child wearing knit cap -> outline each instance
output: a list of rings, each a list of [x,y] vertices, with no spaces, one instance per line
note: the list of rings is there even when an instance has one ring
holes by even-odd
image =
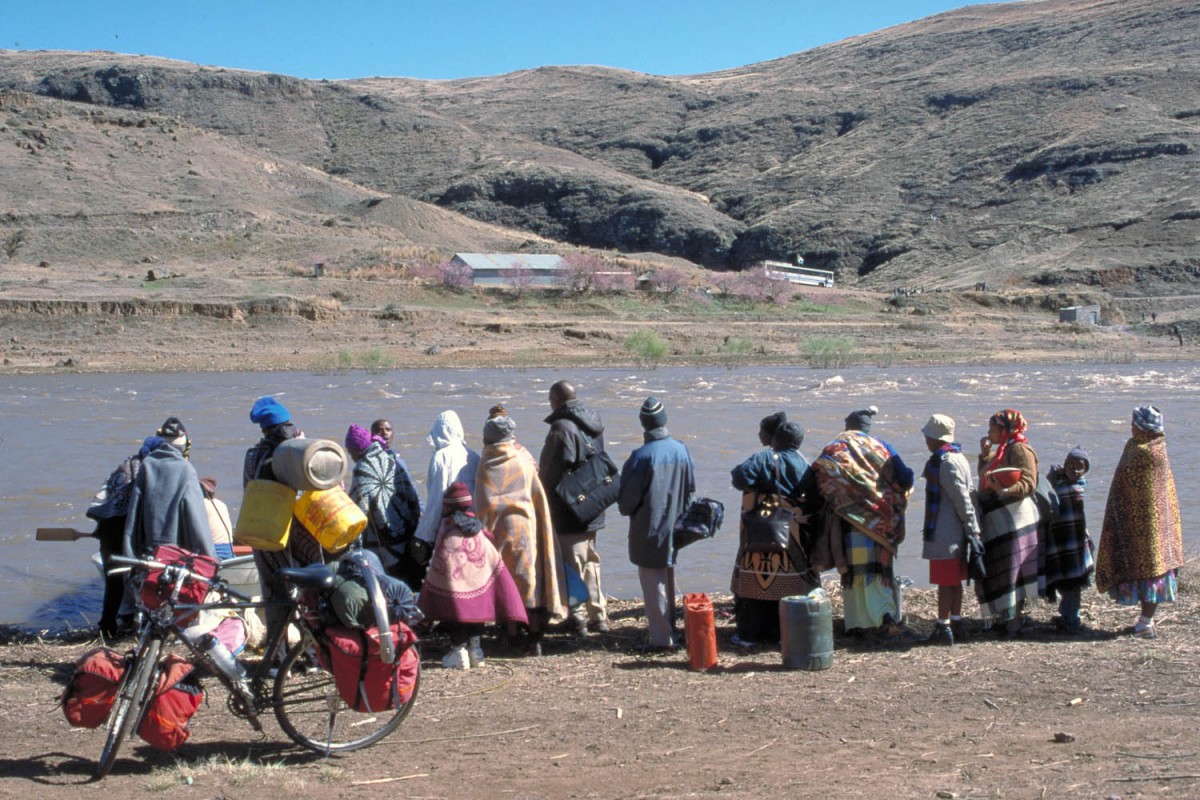
[[[1090,584],[1094,568],[1093,546],[1088,533],[1084,508],[1085,476],[1091,467],[1087,451],[1078,446],[1070,450],[1061,466],[1055,464],[1046,476],[1058,499],[1058,509],[1048,528],[1047,540],[1044,544],[1044,562],[1042,566],[1043,596],[1052,602],[1057,598],[1059,614],[1054,620],[1056,627],[1065,634],[1074,635],[1084,631],[1080,615],[1082,589]]]

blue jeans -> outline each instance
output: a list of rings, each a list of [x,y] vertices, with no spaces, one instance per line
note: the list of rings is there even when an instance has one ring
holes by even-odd
[[[1081,589],[1059,590],[1060,599],[1058,609],[1064,626],[1073,629],[1081,626],[1080,610],[1081,606]]]

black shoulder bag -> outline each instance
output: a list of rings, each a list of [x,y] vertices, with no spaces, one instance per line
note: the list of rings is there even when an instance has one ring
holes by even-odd
[[[619,498],[619,469],[607,453],[596,451],[589,440],[586,459],[565,472],[554,491],[568,515],[580,525],[587,525]]]
[[[786,552],[790,534],[790,527],[793,520],[793,514],[783,508],[779,485],[780,467],[778,454],[773,454],[775,462],[775,492],[767,494],[756,492],[755,502],[752,508],[742,513],[742,524],[746,551],[757,553],[779,553]]]

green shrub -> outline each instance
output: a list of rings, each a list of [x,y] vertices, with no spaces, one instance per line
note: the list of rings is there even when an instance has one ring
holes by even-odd
[[[643,366],[653,370],[667,353],[669,348],[667,343],[653,331],[643,330],[634,333],[627,337],[624,343],[626,351],[634,355]]]
[[[812,368],[837,368],[847,366],[852,362],[853,344],[849,339],[838,337],[813,337],[803,342],[800,347],[801,355]]]

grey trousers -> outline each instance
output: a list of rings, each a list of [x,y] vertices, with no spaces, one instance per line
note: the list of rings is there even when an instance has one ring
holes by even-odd
[[[649,632],[649,644],[654,647],[670,647],[676,644],[673,638],[674,587],[674,567],[662,568],[650,568],[638,567],[638,573],[644,597],[645,609]]]

